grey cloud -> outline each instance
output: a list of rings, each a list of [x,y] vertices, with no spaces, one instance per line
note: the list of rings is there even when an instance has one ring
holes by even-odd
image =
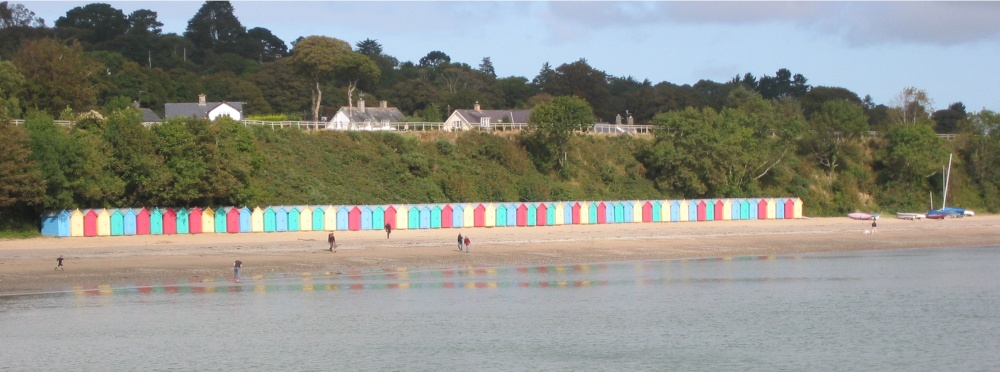
[[[656,24],[667,25],[746,25],[772,23],[786,23],[807,32],[820,32],[841,37],[850,45],[878,45],[890,43],[903,43],[953,45],[1000,39],[1000,2],[552,2],[543,13],[544,20],[554,40],[565,40],[579,38],[592,30]]]

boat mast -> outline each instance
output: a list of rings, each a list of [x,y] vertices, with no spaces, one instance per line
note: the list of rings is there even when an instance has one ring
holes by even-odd
[[[942,205],[942,210],[945,208],[948,189],[950,178],[950,174],[952,162],[952,158],[953,154],[949,154],[949,161],[947,171],[945,175]]]

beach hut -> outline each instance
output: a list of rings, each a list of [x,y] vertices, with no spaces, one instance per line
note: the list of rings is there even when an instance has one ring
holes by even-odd
[[[574,202],[571,206],[567,208],[567,213],[569,213],[569,217],[566,223],[569,224],[581,224],[581,206],[579,202]]]
[[[263,232],[275,232],[277,228],[276,215],[277,215],[273,207],[269,206],[263,211]]]
[[[149,211],[145,208],[141,208],[136,215],[136,235],[147,235],[151,234],[151,226],[150,215]]]
[[[797,219],[802,218],[803,216],[803,203],[801,199],[799,198],[795,198],[793,204],[794,202],[793,211],[793,217]]]
[[[345,231],[349,230],[350,226],[350,209],[346,206],[340,206],[337,210],[337,230]]]
[[[596,223],[597,219],[597,207],[595,204],[585,201],[580,202],[580,224],[591,224]]]
[[[775,202],[775,214],[774,212],[775,219],[783,219],[785,218],[784,214],[785,208],[784,209],[785,199],[781,198],[777,198],[779,199],[773,199],[771,200]]]
[[[195,207],[188,211],[188,232],[191,234],[198,234],[202,233],[202,223],[203,211],[199,207]]]
[[[87,209],[83,216],[83,236],[90,237],[97,236],[97,213],[92,209]]]
[[[370,230],[374,229],[372,222],[372,210],[370,206],[366,205],[365,206],[357,207],[360,211],[359,220],[359,230]],[[378,228],[381,229],[381,226]]]
[[[454,218],[453,214],[455,209],[449,204],[445,204],[441,209],[441,223],[440,228],[451,228],[454,223]]]
[[[758,209],[759,205],[757,199],[747,199],[748,213],[748,219],[758,219],[759,215],[759,211]]]
[[[54,211],[50,211],[42,216],[41,225],[41,234],[44,236],[58,236],[59,226],[59,212]]]
[[[484,226],[486,227],[503,226],[497,224],[497,214],[498,216],[497,207],[493,203],[489,203],[485,205],[484,218]],[[504,218],[506,218],[506,213],[504,213]]]
[[[373,208],[372,213],[372,220],[371,224],[373,229],[383,229],[385,225],[385,206],[380,205]]]
[[[410,229],[420,229],[420,207],[411,205],[408,212],[407,227]]]
[[[506,220],[507,216],[506,206],[502,204],[497,207],[496,212],[496,226],[500,227],[508,225]]]
[[[84,214],[78,209],[74,209],[70,214],[70,222],[69,226],[70,236],[79,237],[84,235]]]
[[[396,220],[395,218],[396,223],[394,228],[399,229],[408,229],[408,222],[409,208],[404,205],[400,205],[396,210]]]
[[[660,208],[659,202],[654,203],[649,201],[642,204],[641,214],[642,213],[640,221],[645,222],[659,222]]]
[[[150,214],[150,233],[153,235],[162,235],[164,232],[163,227],[163,211],[159,208],[154,208]]]
[[[750,201],[746,199],[739,199],[740,209],[740,220],[746,220],[750,219],[751,210]]]
[[[429,210],[429,228],[436,229],[441,228],[442,220],[441,210],[440,205],[435,204],[433,207],[427,207]]]
[[[464,226],[464,206],[461,204],[455,204],[453,205],[448,205],[449,208],[453,208],[448,212],[452,215],[451,224],[447,227],[456,228],[460,228]]]
[[[97,211],[97,236],[110,236],[110,212],[106,211],[108,210],[103,208]]]
[[[274,208],[275,214],[275,232],[284,232],[288,231],[288,212],[285,206],[278,206]]]
[[[475,227],[475,204],[461,204],[462,212],[462,223],[461,227]]]
[[[688,206],[688,220],[693,222],[694,221],[702,221],[704,216],[704,205],[703,201],[699,200],[692,200]],[[701,214],[698,214],[700,210]],[[699,219],[699,216],[703,218]]]
[[[322,222],[323,226],[323,230],[329,231],[332,230],[336,230],[336,209],[331,205],[327,205],[326,207],[322,207],[323,215]]]
[[[730,209],[729,216],[730,214],[732,220],[740,220],[742,219],[740,211],[741,207],[741,205],[740,200],[736,199],[738,200],[733,200],[731,204],[730,205]]]
[[[124,235],[124,215],[120,209],[115,209],[110,215],[110,232],[109,232],[111,236],[120,236]]]
[[[176,218],[176,211],[172,208],[164,208],[161,215],[162,219],[163,234],[168,235],[175,235],[177,223]]]
[[[226,233],[239,233],[241,224],[241,209],[234,206],[227,211],[226,216]]]
[[[136,235],[136,211],[130,208],[126,208],[123,217],[123,235]]]
[[[511,203],[506,204],[507,220],[507,226],[516,226],[517,220],[517,205]]]
[[[483,227],[485,224],[485,206],[479,203],[473,210],[474,221],[473,226],[476,227]]]
[[[601,219],[606,219],[603,201],[599,203],[595,202],[591,202],[588,206],[589,209],[588,214],[588,223],[592,224],[596,224],[600,223]]]
[[[555,225],[572,224],[572,219],[571,210],[572,212],[571,204],[564,202],[555,202],[549,204],[549,211],[554,217],[548,221],[550,225]],[[567,205],[570,211],[571,212],[567,213]]]
[[[225,233],[227,226],[227,216],[229,211],[232,207],[219,206],[215,210],[214,222],[213,231],[216,233]]]
[[[299,231],[312,231],[314,223],[313,222],[313,209],[306,205],[300,210],[300,220]]]
[[[176,234],[189,234],[190,222],[190,213],[187,209],[183,208],[179,208],[176,213]]]
[[[215,233],[215,211],[210,207],[206,207],[202,214],[202,233]]]
[[[525,210],[525,226],[538,226],[539,217],[538,212],[538,204],[534,203],[523,203]],[[544,215],[541,216],[543,226],[544,224]]]
[[[299,231],[301,224],[301,214],[299,209],[294,206],[286,207],[288,212],[287,230],[292,232]]]
[[[251,213],[251,232],[264,232],[264,212],[259,206],[255,206]]]
[[[316,231],[325,231],[325,209],[321,206],[316,206],[312,211],[312,226],[311,230]]]
[[[390,224],[393,229],[396,229],[397,224],[396,223],[396,209],[393,205],[389,205],[385,208],[384,217],[384,222]]]
[[[615,212],[615,216],[616,222],[631,223],[636,220],[634,217],[635,210],[631,201],[621,201],[616,205]],[[638,220],[641,221],[641,205],[639,210],[640,216]]]
[[[651,222],[652,217],[651,210],[649,215],[650,217],[650,221],[643,221],[643,211],[644,201],[630,201],[630,207],[626,207],[626,212],[631,212],[632,219],[626,218],[627,222],[635,223],[640,222]]]
[[[252,232],[252,212],[246,205],[238,210],[238,232],[243,233],[247,233]]]
[[[783,204],[784,212],[782,218],[789,219],[796,218],[794,214],[795,204],[794,199],[790,198],[785,199]]]
[[[593,218],[591,222],[593,223],[604,224],[608,223],[608,209],[606,204],[602,200],[592,204],[596,209]],[[613,217],[611,219],[613,222]]]

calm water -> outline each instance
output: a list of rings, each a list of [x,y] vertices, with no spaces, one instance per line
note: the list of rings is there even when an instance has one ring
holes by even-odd
[[[253,279],[235,286],[222,282],[95,290],[28,296],[0,296],[0,370],[22,371],[243,370],[321,371],[338,370],[763,370],[1000,371],[1000,248],[977,249],[921,250],[797,256],[756,257],[468,270],[405,271],[351,275],[310,275]]]

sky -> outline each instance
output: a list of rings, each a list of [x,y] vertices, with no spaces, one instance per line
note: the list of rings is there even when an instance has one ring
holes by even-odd
[[[613,76],[685,85],[704,80],[725,82],[749,72],[755,76],[774,76],[781,67],[806,77],[809,85],[847,88],[863,98],[869,94],[876,104],[893,105],[904,88],[913,87],[926,91],[935,110],[946,109],[951,103],[962,102],[970,113],[1000,108],[1000,2],[827,2],[817,1],[795,2],[689,2],[667,1],[616,2],[572,1],[539,2],[305,1],[232,1],[236,15],[245,28],[264,27],[289,44],[300,36],[323,35],[354,43],[371,38],[383,45],[383,53],[414,63],[431,51],[442,51],[454,61],[477,67],[484,57],[490,57],[498,76],[535,77],[547,61],[553,68],[585,58],[590,66]],[[140,8],[157,12],[164,32],[182,34],[189,21],[202,5],[200,1],[106,2],[127,14]],[[94,2],[65,1],[9,1],[22,4],[51,26],[70,9]]]

